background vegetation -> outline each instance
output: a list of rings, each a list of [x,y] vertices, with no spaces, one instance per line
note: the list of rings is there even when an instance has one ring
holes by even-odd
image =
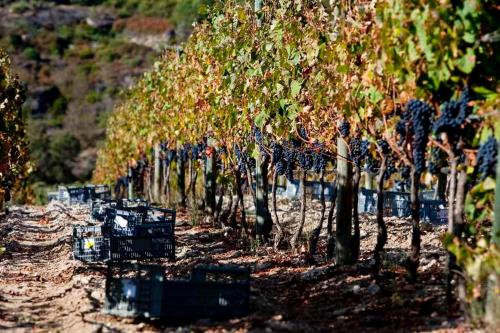
[[[205,15],[205,7],[211,1],[155,1],[121,0],[29,1],[0,1],[0,47],[6,50],[11,57],[13,71],[18,74],[25,87],[27,98],[23,107],[34,170],[28,183],[37,185],[31,188],[42,189],[47,185],[88,181],[95,164],[97,147],[103,138],[106,120],[121,90],[133,84],[138,77],[151,66],[163,48],[180,43],[188,36],[192,28],[192,23]],[[27,198],[25,193],[17,198],[22,201]]]

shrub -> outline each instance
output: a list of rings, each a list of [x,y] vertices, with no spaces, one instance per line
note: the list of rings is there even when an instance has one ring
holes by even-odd
[[[89,47],[85,47],[80,50],[78,55],[81,60],[86,60],[91,59],[94,57],[94,53],[92,49]]]
[[[32,47],[27,47],[23,52],[24,57],[29,60],[39,60],[40,58],[40,54],[36,48]]]
[[[17,14],[21,14],[25,12],[30,9],[31,9],[31,7],[29,3],[25,1],[18,1],[20,2],[13,3],[10,7],[10,11]]]

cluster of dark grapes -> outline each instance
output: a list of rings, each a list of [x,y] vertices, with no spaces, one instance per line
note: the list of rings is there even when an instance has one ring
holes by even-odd
[[[409,166],[404,165],[400,168],[399,172],[402,179],[409,179],[411,175],[411,170]]]
[[[431,152],[431,158],[429,162],[428,169],[431,174],[436,175],[440,174],[441,170],[441,169],[444,165],[446,159],[444,153],[440,148],[436,147],[432,147]]]
[[[191,158],[194,160],[199,159],[201,155],[201,153],[199,149],[199,145],[197,144],[196,144],[192,146],[191,151]]]
[[[434,112],[432,106],[422,101],[413,99],[407,103],[405,112],[409,112],[411,115],[412,130],[413,138],[412,142],[413,154],[413,162],[417,172],[422,173],[425,169],[425,153],[429,137],[431,126],[431,118]]]
[[[483,180],[489,176],[494,176],[495,174],[498,153],[497,148],[498,150],[496,139],[492,136],[490,136],[487,141],[486,141],[480,146],[477,157],[477,161],[478,171],[481,176],[481,180]]]
[[[465,87],[461,93],[459,100],[450,100],[442,105],[440,117],[434,122],[432,130],[436,133],[447,133],[450,138],[456,138],[458,134],[458,131],[472,111],[472,109],[469,105],[469,103],[472,99],[472,93],[468,87]]]
[[[285,146],[283,153],[283,158],[282,160],[285,165],[284,166],[285,171],[284,174],[288,180],[292,181],[293,179],[293,171],[295,167],[296,152],[293,145],[294,144],[290,145],[289,144]]]
[[[260,152],[264,154],[262,155],[268,155],[266,154],[265,154],[264,143],[264,139],[262,131],[257,127],[255,125],[253,128],[254,138],[255,136],[255,141],[259,147],[260,148]]]
[[[275,164],[275,167],[277,174],[281,176],[285,174],[287,169],[287,164],[282,159]]]
[[[409,129],[409,124],[411,120],[411,113],[407,110],[406,110],[401,113],[401,115],[400,119],[396,125],[396,132],[399,136],[398,145],[403,145],[406,139],[407,135],[412,133],[407,133]]]
[[[369,151],[369,146],[370,146],[368,141],[366,140],[362,140],[360,144],[360,152],[361,158],[365,158],[368,155]]]
[[[386,169],[384,173],[384,180],[388,180],[391,176],[397,172],[397,167],[396,169],[395,161],[391,158],[387,160],[387,164]]]
[[[244,155],[246,158],[246,160],[250,168],[250,169],[255,170],[256,166],[256,162],[255,158],[251,157],[246,153],[244,153]]]
[[[401,179],[396,182],[396,185],[400,187],[407,187],[410,185],[411,181],[410,177],[411,175],[411,171],[410,167],[404,165],[400,167],[399,172]]]
[[[327,162],[325,158],[322,150],[319,151],[314,153],[313,156],[313,166],[314,170],[316,173],[320,173],[324,170],[326,166],[326,162]]]
[[[350,142],[350,158],[357,167],[361,167],[360,166],[362,162],[362,156],[365,156],[361,154],[362,147],[362,141],[361,139],[356,137],[357,138],[353,138]]]
[[[309,139],[308,133],[307,133],[306,129],[302,126],[298,129],[299,135],[303,140],[308,141]]]
[[[370,155],[369,154],[366,158],[365,167],[365,171],[369,173],[377,173],[380,166],[378,161],[377,161]]]
[[[180,150],[178,154],[179,157],[185,162],[189,160],[190,158],[191,144],[185,144]]]
[[[127,187],[128,185],[128,178],[125,176],[121,176],[123,177],[119,177],[115,183],[114,190],[115,193],[117,193],[119,192],[121,187]]]
[[[278,143],[273,141],[270,146],[272,153],[272,157],[271,162],[274,166],[275,165],[279,162],[280,162],[283,156],[283,146]]]
[[[138,180],[142,175],[146,168],[148,167],[149,163],[146,157],[144,155],[142,158],[138,160],[135,166],[131,168],[132,173],[131,174],[131,178],[128,180]]]
[[[169,150],[168,150],[165,156],[166,158],[165,160],[167,164],[169,164],[175,160],[177,155],[177,154],[176,150],[171,149]]]
[[[234,148],[236,156],[238,165],[238,170],[243,174],[245,174],[247,170],[246,169],[246,152],[242,152],[236,144]]]
[[[347,121],[343,120],[340,125],[339,130],[340,133],[343,138],[345,138],[349,136],[350,129],[350,125]]]
[[[304,150],[302,151],[298,151],[296,155],[298,163],[301,168],[301,169],[306,171],[312,169],[314,165],[314,162],[313,157],[310,151],[308,150]]]
[[[387,141],[385,140],[379,140],[378,139],[377,144],[380,148],[381,151],[383,155],[388,155],[390,151],[390,147]]]
[[[282,143],[272,142],[270,146],[271,150],[272,163],[275,167],[278,175],[285,175],[289,180],[293,180],[293,172],[296,162],[302,170],[309,170],[313,169],[315,172],[319,173],[325,169],[327,161],[325,157],[323,146],[319,143],[315,143],[312,148],[308,148],[302,147],[301,142],[297,140],[293,140],[289,141],[286,141]]]

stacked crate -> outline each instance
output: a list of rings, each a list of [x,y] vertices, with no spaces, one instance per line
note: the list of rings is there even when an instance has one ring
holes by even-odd
[[[75,259],[85,261],[134,260],[154,259],[161,258],[175,259],[175,250],[174,231],[176,212],[172,210],[151,207],[146,204],[133,205],[129,202],[108,200],[104,201],[100,200],[92,203],[91,215],[94,220],[101,224],[97,226],[75,226],[73,232],[73,255]]]

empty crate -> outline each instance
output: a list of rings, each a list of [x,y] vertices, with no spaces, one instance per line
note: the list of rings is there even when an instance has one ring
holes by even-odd
[[[423,200],[422,203],[421,216],[421,220],[430,222],[436,224],[447,224],[448,220],[448,210],[445,202],[438,200]]]
[[[111,191],[108,185],[87,185],[84,187],[86,194],[86,201],[99,200],[97,199],[103,200],[107,200],[111,199]]]
[[[111,232],[110,239],[110,250],[111,260],[137,260],[165,258],[175,259],[174,225],[172,223],[166,224],[137,225],[132,235],[115,235]]]
[[[227,318],[246,315],[249,309],[250,277],[250,272],[248,268],[229,266],[203,266],[193,269],[190,280],[166,280],[162,266],[144,265],[120,265],[110,264],[108,268],[105,297],[105,313],[121,316],[146,317],[155,317],[169,319],[207,318]]]
[[[103,200],[107,200],[111,199],[111,191],[107,185],[88,185],[83,187],[73,187],[59,186],[57,194],[57,200],[70,205],[77,204],[87,204],[95,200],[99,199]]]
[[[119,265],[109,264],[107,272],[105,290],[105,312],[113,315],[129,317],[150,317],[157,318],[162,316],[163,312],[163,293],[164,283],[166,279],[164,270],[161,266],[155,265],[138,265],[140,264]]]
[[[191,279],[187,281],[166,280],[164,290],[164,307],[166,311],[163,317],[172,318],[226,318],[243,316],[247,314],[249,309],[250,277],[250,270],[247,268],[228,266],[214,266],[206,265],[195,268],[192,272]]]

